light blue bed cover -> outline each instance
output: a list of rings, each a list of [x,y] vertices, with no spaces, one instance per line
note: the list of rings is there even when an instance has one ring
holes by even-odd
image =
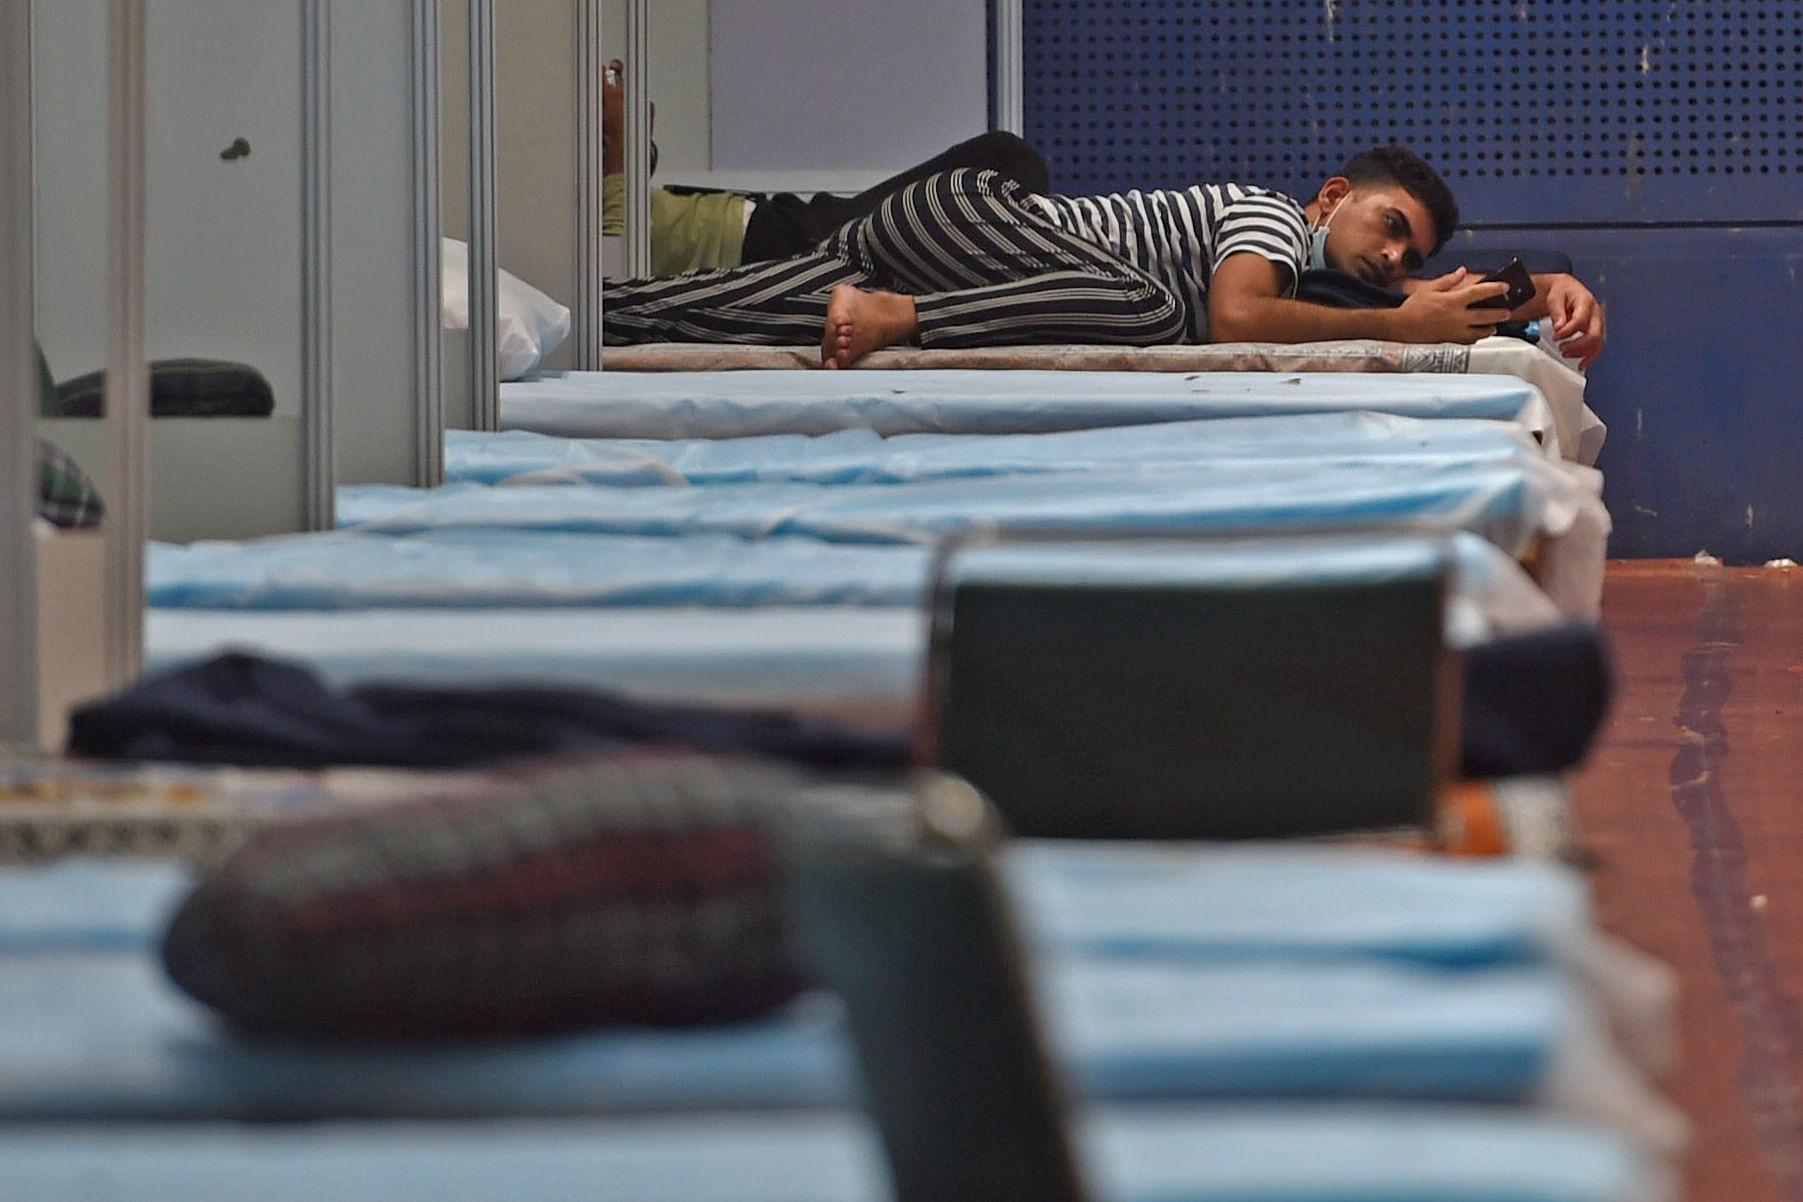
[[[1551,413],[1538,390],[1517,377],[1455,374],[1066,372],[945,370],[832,372],[559,372],[501,385],[501,427],[580,437],[649,438],[726,438],[775,433],[820,434],[846,428],[867,428],[880,433],[1024,433],[1187,420],[1360,410],[1416,417],[1462,417],[1525,422],[1533,429],[1551,429]]]
[[[1552,1058],[1567,1048],[1583,1004],[1560,950],[1586,923],[1581,889],[1564,871],[1533,863],[1471,866],[1405,862],[1392,853],[1333,860],[1313,849],[1155,849],[1147,853],[1025,844],[1005,862],[1031,943],[1040,949],[1040,990],[1052,1043],[1085,1097],[1126,1099],[1362,1095],[1517,1101],[1536,1097]],[[410,1114],[433,1117],[840,1106],[854,1097],[852,1066],[835,1005],[811,997],[785,1016],[761,1022],[685,1031],[617,1030],[486,1045],[371,1048],[225,1038],[207,1014],[164,980],[150,946],[186,881],[174,865],[81,862],[0,871],[0,1121]]]

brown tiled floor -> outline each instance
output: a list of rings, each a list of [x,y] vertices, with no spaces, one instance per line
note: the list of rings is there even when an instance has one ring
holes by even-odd
[[[1696,1127],[1686,1198],[1693,1202],[1803,1202],[1803,892],[1803,570],[1734,569],[1662,561],[1611,563],[1603,610],[1616,658],[1618,693],[1610,725],[1575,784],[1579,840],[1599,859],[1593,880],[1603,925],[1666,960],[1681,973],[1683,1065],[1669,1089]]]

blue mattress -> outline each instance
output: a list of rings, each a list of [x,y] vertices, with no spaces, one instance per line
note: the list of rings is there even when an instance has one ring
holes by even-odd
[[[1307,849],[1154,855],[1140,861],[1068,848],[1010,858],[1008,870],[1039,956],[1036,977],[1053,1053],[1081,1095],[1102,1100],[1312,1096],[1535,1101],[1602,1115],[1641,1136],[1647,1124],[1621,1110],[1622,1097],[1655,1109],[1632,1069],[1612,1050],[1584,990],[1555,953],[1559,928],[1576,918],[1570,878],[1536,865],[1397,867],[1394,881],[1381,880],[1381,854],[1335,866]],[[33,1122],[358,1116],[487,1117],[846,1107],[855,1099],[855,1071],[835,1003],[813,996],[770,1021],[701,1029],[596,1031],[560,1037],[445,1046],[367,1046],[232,1037],[162,977],[149,943],[181,890],[179,870],[78,863],[1,872],[0,945],[0,1120]],[[1145,919],[1168,905],[1184,874],[1208,874],[1218,865],[1222,890],[1246,882],[1245,915],[1274,902],[1263,918],[1235,917],[1173,925]],[[1338,896],[1362,900],[1284,933],[1274,923]],[[1093,912],[1076,921],[1057,903],[1041,905],[1048,883]],[[1396,911],[1364,925],[1355,916],[1383,914],[1393,906],[1435,904],[1436,914]],[[1087,904],[1099,888],[1115,897],[1111,912]]]
[[[836,1005],[813,997],[776,1020],[679,1031],[620,1029],[551,1038],[431,1047],[309,1043],[229,1037],[218,1031],[209,1014],[175,990],[143,952],[41,951],[0,959],[0,1120],[382,1116],[449,1117],[844,1106],[856,1103],[855,1068]],[[1231,1097],[1376,1097],[1538,1102],[1576,1062],[1572,1048],[1597,1039],[1596,1021],[1565,973],[1542,965],[1452,974],[1366,960],[1183,962],[1057,958],[1039,971],[1044,1015],[1055,1058],[1080,1095],[1100,1099],[1197,1099]]]
[[[570,439],[518,431],[495,434],[451,430],[446,434],[445,477],[449,482],[494,483],[531,474],[543,481],[624,485],[706,485],[755,482],[898,483],[941,478],[1087,470],[1134,463],[1301,460],[1332,464],[1386,463],[1402,459],[1438,462],[1484,462],[1545,455],[1543,447],[1512,423],[1452,419],[1432,421],[1356,412],[1187,422],[1018,435],[928,434],[884,436],[864,428],[814,436],[787,434],[716,440]]]
[[[911,719],[927,635],[921,609],[826,607],[733,610],[693,608],[509,608],[458,610],[437,607],[322,612],[149,609],[145,619],[146,668],[154,672],[236,648],[304,663],[335,688],[373,682],[477,686],[538,685],[602,689],[653,701],[796,710],[895,728]]]
[[[356,530],[273,537],[251,541],[151,545],[147,559],[146,598],[152,607],[305,610],[417,607],[701,606],[735,608],[770,606],[918,606],[924,602],[935,552],[916,545],[852,545],[797,538],[748,539],[706,533],[675,538],[537,530],[448,527],[396,537]],[[1162,581],[1211,584],[1376,579],[1428,557],[1447,557],[1455,597],[1482,614],[1502,614],[1528,584],[1512,560],[1478,537],[1461,533],[1447,540],[1406,537],[1212,541],[1158,545],[1144,554]],[[1098,552],[1092,546],[1077,554],[1071,573]]]
[[[1553,418],[1539,390],[1514,376],[1328,373],[1193,373],[934,370],[930,372],[869,370],[854,372],[561,372],[501,385],[501,427],[577,437],[673,439],[730,438],[767,434],[818,434],[863,427],[885,435],[917,433],[1028,433],[1191,420],[1360,410],[1430,418],[1459,417],[1521,422],[1529,429],[1549,429]]]
[[[378,681],[457,685],[540,684],[605,689],[649,700],[790,709],[900,729],[912,720],[927,640],[923,594],[931,559],[927,547],[832,545],[805,539],[741,540],[727,536],[663,538],[454,528],[398,537],[343,532],[233,543],[151,548],[145,640],[148,668],[159,671],[236,648],[305,663],[335,687]],[[1257,581],[1382,572],[1430,548],[1452,547],[1447,616],[1448,639],[1460,645],[1558,620],[1559,613],[1516,563],[1473,535],[1446,540],[1357,539],[1151,544],[1161,578]],[[1086,546],[1063,578],[1076,578],[1100,549]],[[959,562],[980,565],[1005,554],[998,548]]]
[[[153,607],[302,610],[426,607],[460,608],[608,606],[699,606],[737,608],[768,606],[915,606],[923,602],[932,549],[914,546],[846,546],[801,539],[746,540],[732,535],[699,534],[679,538],[483,528],[451,528],[398,537],[348,531],[274,537],[239,543],[152,544],[146,563],[146,601]]]
[[[1018,840],[1007,848],[999,861],[1027,937],[1039,946],[1092,957],[1215,959],[1251,956],[1299,959],[1356,956],[1452,967],[1565,961],[1578,950],[1591,926],[1585,883],[1570,869],[1528,860],[1456,861],[1356,847]]]
[[[1479,534],[1512,555],[1523,554],[1546,529],[1550,512],[1601,505],[1556,465],[1526,460],[1514,463],[1440,466],[1406,463],[1360,468],[1297,463],[1192,466],[1150,465],[1080,473],[945,480],[903,485],[748,484],[695,488],[452,486],[432,492],[373,486],[344,503],[342,520],[392,534],[464,526],[661,536],[726,533],[748,538],[799,536],[839,542],[925,543],[976,530],[1001,534],[1078,533],[1111,535],[1274,532],[1319,529],[1463,529]]]
[[[0,1130],[0,1195],[44,1202],[415,1202],[882,1202],[891,1197],[879,1143],[865,1120],[842,1113],[472,1123],[347,1123],[284,1127],[185,1124],[177,1126],[41,1126]],[[1074,1127],[1078,1157],[1098,1202],[1673,1202],[1674,1181],[1657,1159],[1592,1126],[1530,1113],[1476,1108],[1315,1106],[1134,1107],[1087,1112]]]
[[[1293,844],[1215,844],[1015,840],[1001,851],[998,862],[1027,938],[1048,951],[1103,958],[1216,960],[1251,957],[1297,960],[1355,957],[1450,968],[1563,963],[1591,927],[1584,881],[1568,868],[1527,860],[1452,860],[1364,847]],[[192,880],[186,867],[167,861],[74,859],[41,866],[0,869],[0,953],[134,950],[149,947]]]

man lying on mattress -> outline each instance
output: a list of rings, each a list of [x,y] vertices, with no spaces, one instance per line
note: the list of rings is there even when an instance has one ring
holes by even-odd
[[[1551,319],[1552,338],[1584,368],[1601,352],[1606,332],[1602,307],[1583,284],[1570,275],[1536,276],[1536,296],[1516,311],[1471,307],[1507,291],[1461,269],[1429,281],[1409,276],[1450,238],[1459,218],[1452,192],[1423,159],[1392,145],[1357,154],[1305,204],[1275,191],[1233,184],[1088,197],[1037,195],[993,171],[958,169],[918,179],[888,197],[873,213],[840,227],[810,253],[780,261],[608,284],[603,312],[605,342],[693,341],[787,345],[819,339],[824,367],[847,368],[874,349],[904,343],[936,348],[1075,343],[1142,345],[1239,341],[1291,343],[1351,338],[1421,343],[1477,341],[1505,320]],[[1297,280],[1308,269],[1333,268],[1407,295],[1395,308],[1337,308],[1296,299]]]

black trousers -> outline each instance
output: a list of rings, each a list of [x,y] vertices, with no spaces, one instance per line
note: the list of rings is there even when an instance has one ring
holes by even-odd
[[[901,292],[915,297],[919,345],[931,348],[1080,342],[1143,345],[1180,342],[1188,316],[1176,295],[1160,281],[1105,249],[1056,227],[1030,202],[1020,185],[991,171],[956,170],[927,176],[887,196],[869,215],[844,224],[810,253],[781,261],[609,284],[603,309],[604,340],[610,344],[662,341],[733,342],[782,345],[819,341],[831,292],[842,283]]]
[[[872,214],[882,201],[904,187],[937,173],[956,169],[991,170],[1019,184],[1027,193],[1049,192],[1049,173],[1044,158],[1019,136],[1003,131],[991,131],[960,143],[921,164],[889,178],[851,198],[821,192],[806,200],[790,192],[758,199],[745,230],[741,261],[745,263],[790,258],[809,252],[845,223]]]

